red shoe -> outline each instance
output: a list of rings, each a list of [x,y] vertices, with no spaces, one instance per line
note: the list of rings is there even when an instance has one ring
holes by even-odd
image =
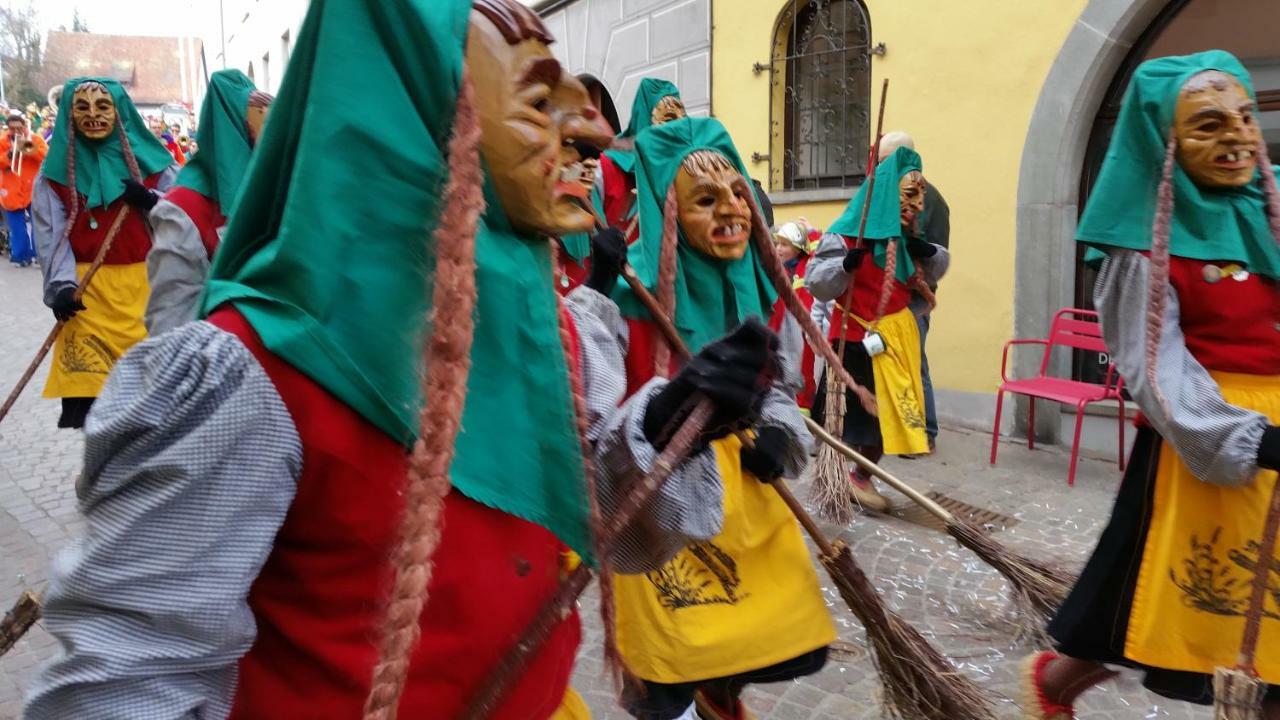
[[[879,492],[869,478],[864,477],[856,471],[851,471],[850,476],[850,492],[854,501],[861,509],[875,513],[887,513],[891,508],[891,502]]]
[[[1057,652],[1043,651],[1030,656],[1023,661],[1021,668],[1022,700],[1021,705],[1024,720],[1075,720],[1074,710],[1072,706],[1053,703],[1046,697],[1041,683],[1044,669],[1047,664],[1058,657]]]

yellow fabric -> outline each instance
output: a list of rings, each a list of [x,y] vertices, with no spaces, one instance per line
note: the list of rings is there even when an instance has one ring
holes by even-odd
[[[102,265],[87,287],[82,301],[86,308],[65,324],[52,349],[52,364],[43,394],[44,398],[83,397],[97,397],[107,376],[120,356],[135,344],[146,337],[143,315],[149,295],[145,262],[124,265]],[[77,265],[77,277],[82,278],[89,266],[87,262]]]
[[[551,717],[550,720],[590,720],[591,716],[589,709],[582,697],[570,686],[566,691],[561,705]]]
[[[875,329],[883,338],[886,348],[884,352],[872,358],[872,365],[884,453],[891,455],[920,454],[929,452],[923,400],[922,361],[920,349],[919,329],[914,315],[908,307],[882,318]],[[850,312],[850,317],[867,329],[871,330],[871,324]]]
[[[1251,589],[1254,563],[1268,505],[1277,476],[1273,471],[1261,471],[1248,486],[1233,488],[1210,484],[1196,478],[1178,457],[1170,444],[1164,443],[1159,456],[1150,523],[1130,613],[1124,656],[1139,662],[1164,669],[1207,673],[1236,664],[1244,629],[1244,615]],[[1226,402],[1263,413],[1274,423],[1280,422],[1280,376],[1257,376],[1212,372]],[[1280,685],[1280,599],[1273,571],[1257,655],[1257,669],[1263,681]]]
[[[813,564],[796,522],[774,490],[741,469],[739,440],[732,436],[712,443],[725,488],[723,529],[713,540],[686,548],[659,570],[642,575],[616,575],[617,642],[629,669],[642,679],[663,683],[688,682],[723,677],[776,664],[827,645],[835,639],[835,632]]]

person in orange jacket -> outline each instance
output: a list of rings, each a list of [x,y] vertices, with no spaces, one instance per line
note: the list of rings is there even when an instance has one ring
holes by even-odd
[[[48,150],[47,144],[43,138],[29,130],[26,117],[19,111],[12,111],[6,120],[7,130],[0,138],[0,159],[4,160],[0,171],[0,202],[9,230],[11,263],[21,267],[29,266],[34,262],[36,255],[28,226],[33,184]]]

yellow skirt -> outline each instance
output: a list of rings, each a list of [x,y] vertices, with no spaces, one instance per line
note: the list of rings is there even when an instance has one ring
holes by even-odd
[[[568,687],[561,705],[552,716],[550,720],[590,720],[591,716],[589,709],[582,697],[572,688],[572,687]]]
[[[108,375],[121,355],[146,336],[143,316],[149,295],[145,262],[125,265],[103,265],[87,287],[83,299],[86,308],[65,324],[52,349],[52,365],[43,393],[44,398],[83,397],[97,397]],[[76,276],[82,277],[89,267],[89,263],[79,263]]]
[[[1163,444],[1159,457],[1149,527],[1134,594],[1125,643],[1125,657],[1158,668],[1211,674],[1215,667],[1235,666],[1244,630],[1244,614],[1248,601],[1264,520],[1277,473],[1262,470],[1246,487],[1223,487],[1198,480],[1182,462],[1168,442]],[[1265,414],[1272,423],[1280,422],[1280,376],[1260,376],[1212,372],[1226,402]],[[1259,675],[1269,684],[1280,684],[1280,573],[1273,567],[1256,662]]]
[[[617,643],[629,669],[642,679],[667,684],[720,678],[773,665],[830,644],[836,635],[813,564],[796,521],[774,490],[740,468],[740,441],[732,436],[712,443],[725,486],[723,531],[713,540],[688,547],[661,569],[642,575],[616,575]]]
[[[919,329],[914,315],[908,307],[881,319],[875,330],[881,334],[887,350],[871,359],[884,453],[892,455],[921,454],[929,452],[926,424]],[[869,331],[872,325],[851,312],[849,316]]]

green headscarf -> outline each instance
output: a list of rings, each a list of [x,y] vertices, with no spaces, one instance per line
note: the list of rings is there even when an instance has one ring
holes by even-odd
[[[110,93],[116,106],[117,124],[122,122],[143,179],[165,169],[174,162],[172,155],[149,130],[125,89],[115,80],[96,77],[78,77],[64,83],[55,127],[48,144],[50,149],[40,169],[45,177],[62,185],[68,185],[67,166],[68,139],[73,135],[75,144],[75,189],[85,197],[87,208],[107,207],[124,193],[123,180],[130,178],[117,126],[106,139],[98,141],[89,140],[75,132],[72,114],[75,88],[83,83],[91,81],[102,84]]]
[[[722,260],[703,255],[688,244],[680,230],[675,285],[675,325],[693,352],[722,336],[738,323],[752,316],[767,322],[777,296],[751,244],[743,258],[736,260]],[[683,160],[697,150],[712,150],[728,158],[749,183],[749,176],[728,133],[718,120],[707,118],[685,118],[644,130],[637,139],[636,187],[640,218],[640,238],[629,248],[628,259],[643,284],[652,291],[656,290],[663,225],[663,209],[668,191],[674,182]],[[625,317],[649,319],[649,313],[627,286],[621,284],[613,295]]]
[[[229,216],[252,154],[252,146],[246,122],[249,97],[255,89],[254,83],[238,69],[216,71],[210,76],[207,93],[202,105],[196,139],[198,148],[197,152],[179,174],[175,184],[195,191],[218,202],[224,214]]]
[[[446,153],[460,87],[471,4],[470,0],[312,0],[283,83],[211,271],[202,313],[231,301],[270,349],[408,449],[414,439],[421,400],[421,350],[429,325],[433,252],[431,231],[437,221],[447,170]],[[454,487],[473,500],[544,526],[585,556],[589,547],[581,450],[572,408],[569,376],[560,341],[549,243],[513,232],[491,188],[486,188],[487,209],[476,237],[478,301],[468,394],[450,473]],[[382,125],[369,124],[370,113],[397,121]],[[350,102],[356,96],[376,107]]]
[[[922,171],[922,161],[915,149],[900,147],[882,160],[876,168],[873,194],[869,208],[864,240],[873,242],[875,263],[882,268],[886,267],[888,239],[903,239],[899,184],[903,176],[912,171]],[[865,181],[849,202],[843,214],[828,228],[827,232],[855,238],[860,228],[863,204],[870,184]],[[904,242],[898,242],[895,279],[905,283],[913,275],[915,268]]]
[[[641,131],[652,126],[652,111],[663,98],[673,96],[680,99],[679,89],[670,81],[654,78],[643,78],[640,83],[632,106],[629,125],[619,137],[621,139],[636,138]],[[620,169],[627,173],[634,173],[636,159],[634,150],[612,149],[605,153]]]
[[[1102,259],[1104,246],[1147,251],[1151,247],[1152,229],[1167,143],[1172,132],[1176,102],[1184,84],[1201,71],[1216,70],[1232,75],[1255,97],[1249,74],[1234,56],[1219,49],[1192,55],[1154,59],[1139,65],[1128,87],[1103,165],[1086,205],[1076,235],[1077,241],[1091,246],[1085,257],[1088,262]],[[1208,261],[1231,261],[1243,264],[1249,271],[1280,279],[1280,249],[1269,228],[1260,172],[1249,185],[1239,188],[1201,188],[1175,163],[1172,180],[1174,197],[1170,233],[1170,254],[1176,256]]]

